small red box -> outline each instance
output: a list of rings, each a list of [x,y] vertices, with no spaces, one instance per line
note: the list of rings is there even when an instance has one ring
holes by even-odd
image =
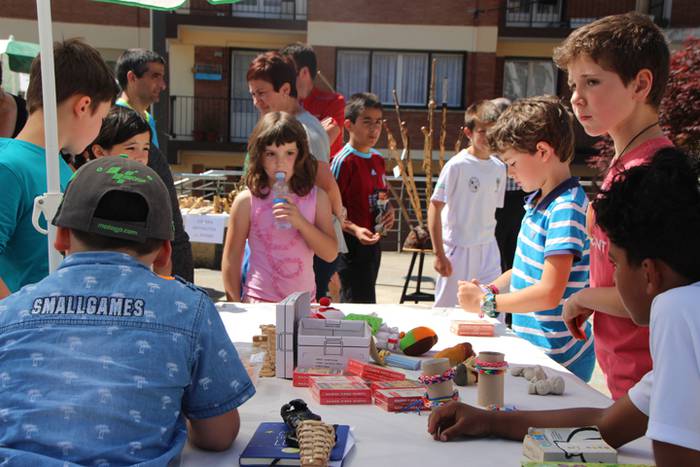
[[[346,370],[347,373],[359,376],[364,379],[370,381],[396,381],[405,379],[406,375],[403,373],[379,366],[374,364],[363,362],[353,359],[349,359],[347,363]]]
[[[371,404],[371,391],[369,387],[362,379],[356,376],[312,376],[309,378],[311,392],[316,401],[323,405],[330,404]]]
[[[425,389],[419,388],[398,388],[396,389],[382,389],[375,392],[375,398],[374,403],[381,408],[391,412],[395,412],[405,410],[429,410],[423,403],[423,398],[425,394]]]
[[[376,391],[384,389],[398,389],[415,388],[424,389],[423,385],[417,381],[408,379],[393,381],[373,381],[370,385],[371,390],[373,395],[375,395]]]
[[[477,320],[452,320],[450,328],[451,332],[460,336],[478,336],[489,337],[494,336],[494,324],[490,322]]]
[[[298,367],[294,369],[293,378],[293,386],[298,387],[308,387],[310,384],[309,378],[312,376],[338,376],[343,374],[342,370],[327,368],[302,368]]]

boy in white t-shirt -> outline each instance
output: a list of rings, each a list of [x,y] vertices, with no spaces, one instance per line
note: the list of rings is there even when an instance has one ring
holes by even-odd
[[[434,307],[457,307],[458,281],[476,279],[483,283],[490,283],[501,274],[500,255],[495,236],[495,210],[503,206],[506,181],[506,165],[491,153],[486,136],[487,129],[498,119],[499,113],[497,106],[487,99],[469,106],[465,113],[464,133],[471,142],[470,146],[450,159],[442,169],[428,209],[428,225],[436,258],[433,266],[438,273]]]
[[[658,466],[700,466],[700,329],[700,198],[699,168],[676,149],[666,148],[657,152],[650,164],[631,168],[616,177],[614,183],[594,201],[598,224],[610,238],[609,256],[615,267],[615,284],[621,299],[632,320],[639,326],[650,325],[650,341],[653,369],[625,395],[608,408],[573,408],[551,411],[490,412],[459,403],[448,404],[432,411],[427,428],[436,440],[446,441],[461,436],[495,436],[522,441],[529,427],[571,427],[596,425],[607,443],[616,448],[644,435],[652,439],[655,461]]]

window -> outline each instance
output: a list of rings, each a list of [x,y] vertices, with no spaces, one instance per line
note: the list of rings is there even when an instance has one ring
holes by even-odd
[[[230,129],[231,141],[236,142],[246,142],[249,136],[258,120],[259,116],[253,104],[252,98],[249,93],[248,84],[246,80],[246,73],[251,62],[261,51],[235,50],[231,50],[231,110]]]
[[[241,17],[264,18],[271,18],[293,20],[291,19],[306,20],[306,0],[241,0],[232,5],[232,12],[233,16]]]
[[[551,60],[506,60],[504,66],[503,95],[512,100],[520,98],[547,94],[552,95],[556,95],[556,72],[554,64]]]
[[[392,90],[396,89],[401,104],[409,106],[426,106],[428,102],[431,63],[433,58],[437,59],[436,71],[435,99],[439,106],[443,98],[447,99],[448,107],[462,107],[462,92],[464,77],[463,67],[464,58],[462,54],[411,52],[339,50],[337,57],[337,91],[348,97],[354,93],[370,91],[377,94],[383,104],[392,106],[393,102]]]
[[[562,0],[507,0],[506,26],[511,27],[559,27],[561,22],[562,10]]]

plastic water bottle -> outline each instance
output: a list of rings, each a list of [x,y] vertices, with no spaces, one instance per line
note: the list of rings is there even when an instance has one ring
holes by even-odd
[[[288,185],[285,180],[285,172],[275,172],[275,181],[272,186],[271,193],[273,197],[273,205],[279,203],[285,203],[288,201],[282,197],[289,195]],[[281,230],[290,229],[292,226],[288,221],[280,220],[275,218],[275,228]]]

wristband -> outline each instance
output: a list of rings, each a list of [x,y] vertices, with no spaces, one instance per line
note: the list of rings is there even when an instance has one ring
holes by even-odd
[[[497,286],[493,284],[490,284],[486,286],[492,293],[496,295],[500,293],[500,292]]]

